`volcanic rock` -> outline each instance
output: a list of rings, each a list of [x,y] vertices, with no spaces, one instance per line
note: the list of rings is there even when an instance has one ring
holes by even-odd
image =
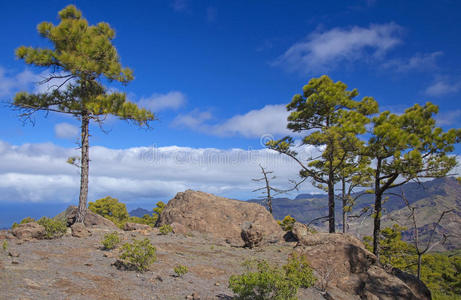
[[[283,235],[283,231],[269,212],[259,204],[233,200],[198,191],[186,190],[188,191],[178,193],[174,198],[169,201],[160,216],[156,226],[160,226],[166,224],[178,223],[183,225],[190,231],[195,231],[208,234],[214,237],[223,239],[236,246],[244,246],[245,242],[242,238],[242,227],[245,223],[249,223],[253,226],[259,228],[263,242],[280,240]]]

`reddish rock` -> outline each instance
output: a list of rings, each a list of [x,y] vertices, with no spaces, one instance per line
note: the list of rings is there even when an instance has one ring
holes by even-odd
[[[221,238],[236,246],[244,246],[245,242],[242,238],[242,225],[249,223],[259,227],[263,238],[263,242],[280,240],[284,233],[273,217],[265,208],[258,204],[229,199],[198,191],[186,190],[188,191],[178,193],[174,198],[169,201],[160,216],[157,226],[176,223],[183,225],[189,231],[195,231],[205,233],[217,238]]]
[[[83,238],[91,236],[91,232],[87,229],[83,223],[74,223],[71,227],[72,236],[75,237],[79,238]]]
[[[31,222],[29,223],[21,224],[16,227],[12,230],[13,235],[17,237],[19,239],[25,240],[36,239],[40,239],[44,237],[45,233],[45,228],[41,225],[35,222]]]
[[[181,234],[185,235],[191,232],[190,231],[186,226],[185,226],[179,223],[175,222],[171,224],[173,234]]]
[[[358,296],[362,299],[399,300],[431,300],[430,290],[417,278],[409,274],[397,276],[393,270],[387,270],[377,264],[377,257],[366,249],[361,241],[352,236],[341,234],[317,233],[300,236],[298,251],[305,254],[312,267],[316,271],[318,279],[317,284],[320,289],[326,289],[330,296],[336,295],[338,288],[343,294],[343,298],[337,299],[354,299]]]

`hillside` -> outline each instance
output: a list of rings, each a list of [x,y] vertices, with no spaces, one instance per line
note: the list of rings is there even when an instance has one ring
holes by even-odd
[[[461,248],[461,239],[458,234],[461,230],[461,185],[452,177],[448,177],[425,182],[420,184],[414,183],[409,183],[400,188],[392,189],[388,192],[399,194],[403,191],[409,202],[417,208],[417,221],[424,241],[428,235],[428,231],[432,228],[434,223],[443,211],[450,208],[455,208],[454,212],[446,216],[437,230],[438,233],[443,233],[450,236],[443,247],[438,247],[437,250],[449,250]],[[318,194],[313,195],[301,194],[293,199],[283,198],[273,199],[273,210],[275,219],[283,219],[285,215],[290,215],[300,222],[309,223],[314,219],[328,214],[327,199],[326,195]],[[408,220],[408,210],[400,197],[393,195],[389,195],[384,204],[383,225],[387,226],[398,223],[411,229]],[[372,229],[372,219],[369,217],[350,223],[350,231],[361,237],[365,235],[371,235]],[[372,206],[374,202],[374,195],[363,195],[357,202],[351,214],[356,216],[365,206]],[[341,228],[341,203],[337,202],[336,207],[337,222]],[[408,240],[410,236],[410,229],[404,232],[404,238]],[[325,228],[322,222],[313,223],[320,228]],[[248,201],[261,203],[261,200],[252,199]]]

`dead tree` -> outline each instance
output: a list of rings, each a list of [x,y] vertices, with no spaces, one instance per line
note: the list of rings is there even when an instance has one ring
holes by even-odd
[[[425,254],[435,247],[436,245],[445,243],[447,239],[447,235],[443,234],[442,239],[435,242],[433,242],[434,235],[437,228],[440,224],[445,215],[449,213],[454,211],[454,209],[448,209],[443,211],[440,215],[436,222],[434,223],[427,242],[424,246],[419,238],[418,225],[416,218],[416,208],[410,204],[402,189],[400,194],[393,194],[401,197],[410,213],[408,217],[410,218],[413,232],[413,245],[415,249],[417,256],[417,278],[420,279],[421,277],[421,272],[422,258],[424,254]]]

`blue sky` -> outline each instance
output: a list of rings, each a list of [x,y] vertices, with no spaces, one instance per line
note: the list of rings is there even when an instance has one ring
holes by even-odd
[[[116,31],[115,43],[124,65],[134,69],[135,80],[125,87],[115,87],[128,93],[130,99],[155,111],[158,118],[151,130],[147,131],[111,118],[104,127],[108,135],[93,125],[91,142],[97,157],[106,158],[115,150],[118,154],[99,167],[109,172],[94,171],[93,189],[90,180],[90,200],[104,194],[121,197],[131,206],[168,199],[183,188],[201,189],[230,197],[252,197],[252,179],[258,176],[258,161],[252,155],[268,154],[262,150],[261,139],[286,135],[284,106],[311,78],[325,74],[359,90],[361,96],[374,96],[383,108],[398,113],[415,103],[430,101],[440,106],[439,124],[445,128],[460,127],[461,111],[459,100],[461,93],[461,21],[459,17],[461,3],[457,1],[205,1],[180,0],[166,1],[103,1],[49,1],[44,6],[42,1],[19,1],[0,2],[0,33],[3,37],[0,49],[0,100],[7,103],[19,90],[42,91],[46,88],[35,85],[45,70],[28,66],[14,57],[14,49],[21,45],[44,47],[48,45],[36,32],[36,25],[43,21],[57,22],[57,12],[68,4],[75,4],[92,24],[102,21],[108,22]],[[3,154],[0,171],[2,178],[0,202],[44,202],[75,203],[78,190],[76,170],[65,164],[65,156],[75,151],[78,122],[66,116],[54,115],[37,115],[35,126],[23,125],[13,110],[3,106],[0,110],[0,149]],[[161,153],[176,161],[175,175],[164,175],[166,165],[143,165],[131,159],[133,153]],[[296,166],[284,161],[272,165],[279,175],[279,182],[282,186],[288,177],[296,176]],[[51,191],[37,192],[20,185],[25,180],[35,183],[37,188],[46,187]],[[219,157],[231,162],[232,167],[212,161]],[[124,191],[118,187],[130,185],[119,180],[131,180],[133,187]],[[139,174],[146,174],[144,186],[139,184]],[[236,152],[241,151],[246,157],[233,160]],[[191,170],[188,178],[183,171],[185,166]],[[212,174],[219,169],[219,174],[210,177],[202,174]],[[314,192],[314,188],[307,186],[304,190]]]

